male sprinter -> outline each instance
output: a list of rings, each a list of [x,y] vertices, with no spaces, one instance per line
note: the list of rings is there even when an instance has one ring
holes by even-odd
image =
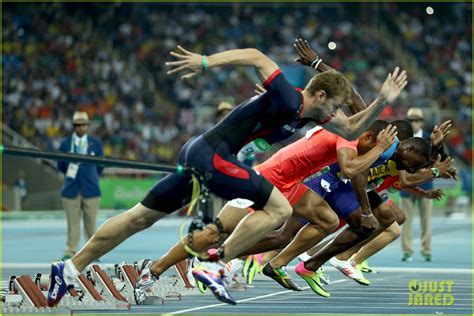
[[[287,138],[308,121],[313,120],[340,136],[355,140],[373,121],[388,102],[392,102],[406,85],[406,72],[397,68],[387,78],[378,97],[366,110],[348,118],[339,111],[340,104],[348,100],[351,92],[349,82],[339,72],[328,72],[314,76],[303,91],[299,92],[287,82],[276,63],[256,49],[240,49],[221,52],[208,57],[188,51],[178,45],[178,51],[170,53],[180,60],[166,63],[173,68],[169,73],[191,70],[181,78],[190,78],[209,68],[230,65],[255,67],[267,91],[264,95],[252,98],[239,105],[221,122],[204,134],[190,139],[183,147],[179,156],[179,163],[208,173],[211,177],[207,184],[212,192],[225,199],[240,197],[254,201],[256,209],[261,210],[248,216],[227,240],[218,253],[218,257],[227,261],[258,241],[268,232],[282,224],[291,215],[292,209],[285,197],[266,180],[252,169],[238,161],[235,156],[242,146],[254,139],[263,136],[270,143]],[[81,250],[70,261],[53,263],[48,298],[49,306],[56,305],[83,269],[95,259],[104,255],[133,234],[147,228],[160,219],[185,205],[190,199],[192,188],[191,175],[170,174],[158,182],[141,202],[128,211],[106,221]],[[208,274],[215,282],[211,290],[224,302],[236,304],[225,288],[220,275]],[[146,293],[136,292],[137,297]]]
[[[434,189],[426,191],[414,186],[427,181],[432,181],[435,177],[456,178],[456,171],[452,164],[452,159],[444,154],[442,144],[449,133],[451,125],[451,121],[446,121],[437,126],[435,126],[431,135],[431,141],[434,151],[432,160],[436,160],[431,169],[421,170],[414,174],[405,175],[403,171],[399,172],[403,175],[401,181],[399,175],[393,175],[386,177],[380,185],[375,189],[386,203],[386,206],[391,208],[396,217],[396,221],[390,226],[378,235],[373,235],[365,241],[338,255],[330,260],[330,264],[338,268],[341,272],[348,271],[355,268],[358,274],[363,277],[362,272],[369,272],[362,270],[362,264],[370,257],[398,238],[400,231],[400,225],[404,223],[405,217],[402,210],[388,198],[388,190],[406,190],[413,194],[430,199],[440,199],[443,194],[442,190],[436,190]],[[396,126],[400,136],[413,135],[413,131],[410,124],[406,121],[395,121],[391,123]],[[308,253],[314,254],[317,252],[309,251]]]

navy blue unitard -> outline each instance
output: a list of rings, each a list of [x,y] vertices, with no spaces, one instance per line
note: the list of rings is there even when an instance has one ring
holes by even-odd
[[[238,161],[236,155],[243,146],[259,137],[271,144],[285,139],[293,134],[308,121],[301,118],[303,103],[303,95],[289,83],[278,68],[264,83],[266,92],[259,96],[255,96],[243,102],[232,111],[219,123],[210,130],[202,135],[190,139],[182,148],[179,155],[179,165],[192,166],[199,170],[207,172],[211,177],[207,184],[210,190],[215,194],[225,199],[243,198],[253,201],[255,210],[262,209],[267,202],[274,186],[250,167]],[[144,206],[167,213],[171,213],[188,203],[192,192],[192,184],[190,175],[169,174],[154,186],[142,202]]]

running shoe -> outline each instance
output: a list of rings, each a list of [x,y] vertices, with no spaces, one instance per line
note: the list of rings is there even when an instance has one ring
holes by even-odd
[[[192,269],[197,265],[197,261],[198,262],[196,257],[192,257],[191,259],[185,259],[187,263],[187,266],[186,277],[191,285],[194,287],[196,286],[196,282],[193,275],[192,274]]]
[[[359,264],[357,264],[353,261],[350,262],[353,264],[354,264],[355,269],[358,273],[360,276],[360,278],[356,280],[355,281],[362,285],[367,285],[367,286],[371,284],[371,282],[366,278],[365,277],[361,269],[361,265]]]
[[[336,268],[338,270],[346,276],[351,279],[362,285],[369,285],[371,281],[369,281],[362,276],[360,272],[356,270],[356,265],[354,261],[350,260],[346,261],[342,260],[338,260],[335,256],[329,260],[329,264]]]
[[[248,274],[250,270],[251,270],[254,263],[253,256],[254,255],[250,255],[248,256],[247,256],[246,260],[245,260],[242,272],[242,276],[248,279]]]
[[[47,298],[49,307],[52,307],[58,304],[59,302],[69,289],[73,288],[73,285],[67,286],[64,276],[64,269],[65,265],[64,261],[59,261],[57,262],[53,262],[51,268],[50,281],[50,285],[48,290],[48,294]]]
[[[316,272],[317,273],[320,280],[322,284],[327,285],[331,284],[330,283],[330,279],[328,275],[325,272],[321,266]]]
[[[321,283],[322,283],[316,271],[307,270],[304,266],[304,262],[300,262],[295,268],[295,272],[308,283],[308,284],[315,293],[323,297],[330,297],[330,293],[325,290]]]
[[[256,254],[258,255],[252,255],[247,257],[244,264],[243,271],[243,275],[246,279],[247,280],[247,284],[252,284],[254,278],[257,273],[261,273],[263,270],[263,265],[261,260],[262,256],[261,254]]]
[[[258,254],[254,255],[254,259],[256,260],[258,265],[257,272],[257,273],[262,274],[264,265],[263,262],[263,253]]]
[[[216,273],[203,267],[197,267],[192,270],[193,275],[198,282],[201,282],[211,290],[216,298],[221,301],[232,305],[236,305],[236,301],[232,297],[227,290],[223,276],[223,270]]]
[[[288,289],[295,291],[302,291],[302,290],[299,286],[294,283],[288,273],[287,274],[286,266],[275,268],[271,267],[269,263],[267,263],[262,270],[263,274],[271,278],[285,288]]]
[[[360,264],[361,266],[361,271],[364,273],[378,273],[377,270],[369,266],[368,262],[369,261],[365,260]]]
[[[407,252],[404,252],[402,257],[401,260],[401,261],[405,262],[409,262],[413,260],[412,254]]]
[[[429,253],[422,253],[422,256],[426,262],[431,262],[432,260],[432,255]]]
[[[141,272],[134,289],[134,296],[136,304],[139,305],[144,302],[146,298],[146,294],[151,292],[154,283],[159,279],[151,273],[150,269],[154,261],[147,259],[142,262]]]

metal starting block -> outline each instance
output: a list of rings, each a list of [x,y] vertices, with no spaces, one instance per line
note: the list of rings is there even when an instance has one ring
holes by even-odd
[[[134,305],[136,305],[134,295],[134,287],[139,277],[139,274],[134,266],[123,263],[115,265],[115,278],[113,278],[114,284],[115,286],[126,299]],[[140,305],[160,305],[164,304],[165,300],[164,295],[160,295],[152,290],[146,296],[146,300]]]
[[[75,288],[68,291],[56,307],[49,307],[46,299],[51,277],[47,274],[36,273],[34,280],[28,275],[10,277],[8,293],[2,295],[2,314],[71,314],[75,311],[94,310],[129,310],[132,305],[136,305],[134,297],[134,287],[141,271],[142,261],[132,265],[124,263],[115,265],[115,275],[109,277],[99,265],[91,265],[86,274],[82,274],[76,279]],[[168,300],[180,300],[187,296],[202,295],[187,278],[187,265],[183,265],[177,268],[178,276],[161,276],[157,282],[153,285],[143,305],[162,305]],[[232,284],[228,285],[229,291],[245,291],[247,287],[245,281],[238,277],[234,277]]]
[[[2,294],[2,314],[22,314],[29,313],[34,314],[71,314],[71,310],[59,307],[55,307],[51,308],[48,306],[46,298],[41,291],[35,284],[30,276],[24,275],[19,277],[13,276],[10,277],[9,286],[9,290],[10,294]]]

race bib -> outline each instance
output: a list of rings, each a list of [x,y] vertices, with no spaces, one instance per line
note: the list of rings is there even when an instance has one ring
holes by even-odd
[[[238,199],[234,199],[228,202],[228,205],[234,207],[238,208],[245,209],[253,205],[255,203],[247,199],[237,198]]]

